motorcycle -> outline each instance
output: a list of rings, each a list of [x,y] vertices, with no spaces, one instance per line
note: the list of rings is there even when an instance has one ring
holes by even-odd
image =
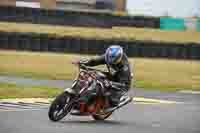
[[[72,115],[87,116],[91,116],[95,120],[104,120],[110,117],[115,110],[129,103],[132,99],[128,102],[125,103],[118,106],[112,110],[108,111],[105,111],[105,108],[110,106],[109,97],[111,95],[110,92],[105,89],[106,81],[107,81],[105,73],[100,70],[90,68],[82,64],[78,64],[79,68],[79,73],[75,80],[74,81],[71,88],[68,88],[54,99],[50,106],[48,114],[50,120],[55,122],[60,120],[62,119],[69,114]],[[90,98],[90,103],[83,103],[82,99],[89,91],[93,90],[94,89],[96,90],[91,94],[92,96],[92,101]],[[81,112],[78,114],[74,114],[73,115],[72,110],[77,109]]]

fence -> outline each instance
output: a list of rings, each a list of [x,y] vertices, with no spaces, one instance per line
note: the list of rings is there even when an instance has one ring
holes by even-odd
[[[122,46],[129,57],[151,57],[156,58],[160,57],[164,58],[187,59],[200,59],[200,44],[178,44],[164,43],[148,41],[139,41],[135,40],[135,41],[113,40],[102,40],[88,39],[68,37],[56,38],[58,37],[49,36],[46,34],[19,33],[14,33],[0,32],[0,49],[12,49],[19,50],[38,51],[43,52],[41,51],[58,52],[74,53],[85,54],[102,54],[109,45],[120,45]]]

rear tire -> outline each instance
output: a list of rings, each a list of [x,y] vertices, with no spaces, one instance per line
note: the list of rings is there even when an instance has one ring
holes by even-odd
[[[111,113],[108,113],[104,115],[92,115],[93,119],[98,121],[102,121],[107,119],[108,118],[112,115],[112,111]]]
[[[108,107],[109,103],[106,99],[102,98],[104,97],[99,97],[99,99],[98,97],[96,101],[97,103],[96,107],[97,105],[97,109],[99,113],[95,114],[92,115],[93,119],[98,121],[102,121],[107,119],[108,118],[112,115],[112,112],[104,113],[100,113],[103,108],[103,111],[105,107],[103,106],[107,105]]]
[[[71,98],[70,94],[69,94],[65,92],[62,93],[56,97],[56,99],[51,103],[48,114],[50,120],[55,122],[60,120],[66,116],[71,110],[71,107],[69,107],[66,109],[64,109],[67,105],[71,99]]]

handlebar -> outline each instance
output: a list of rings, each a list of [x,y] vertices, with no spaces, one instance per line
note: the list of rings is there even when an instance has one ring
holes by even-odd
[[[94,71],[97,72],[106,73],[104,71],[92,68],[89,67],[80,62],[75,63],[79,66],[79,70],[82,69],[88,71],[86,72],[90,71]],[[122,88],[127,87],[125,86],[127,85],[116,82],[110,81],[111,87],[112,85],[115,89],[115,87],[118,88]]]
[[[106,73],[104,71],[97,69],[92,68],[85,65],[81,63],[79,63],[79,69],[83,69],[87,71],[97,71],[102,73]]]
[[[87,71],[98,71],[104,73],[104,71],[92,68],[87,66],[83,63],[80,62],[82,61],[75,61],[70,63],[73,63],[71,64],[78,65],[79,69],[83,69]]]

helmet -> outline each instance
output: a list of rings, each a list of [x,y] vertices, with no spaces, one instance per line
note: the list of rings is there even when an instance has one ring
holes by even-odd
[[[115,64],[115,65],[120,63],[122,60],[123,55],[123,51],[122,47],[117,45],[112,45],[114,46],[109,46],[111,47],[107,48],[105,55],[105,59],[107,64]]]

